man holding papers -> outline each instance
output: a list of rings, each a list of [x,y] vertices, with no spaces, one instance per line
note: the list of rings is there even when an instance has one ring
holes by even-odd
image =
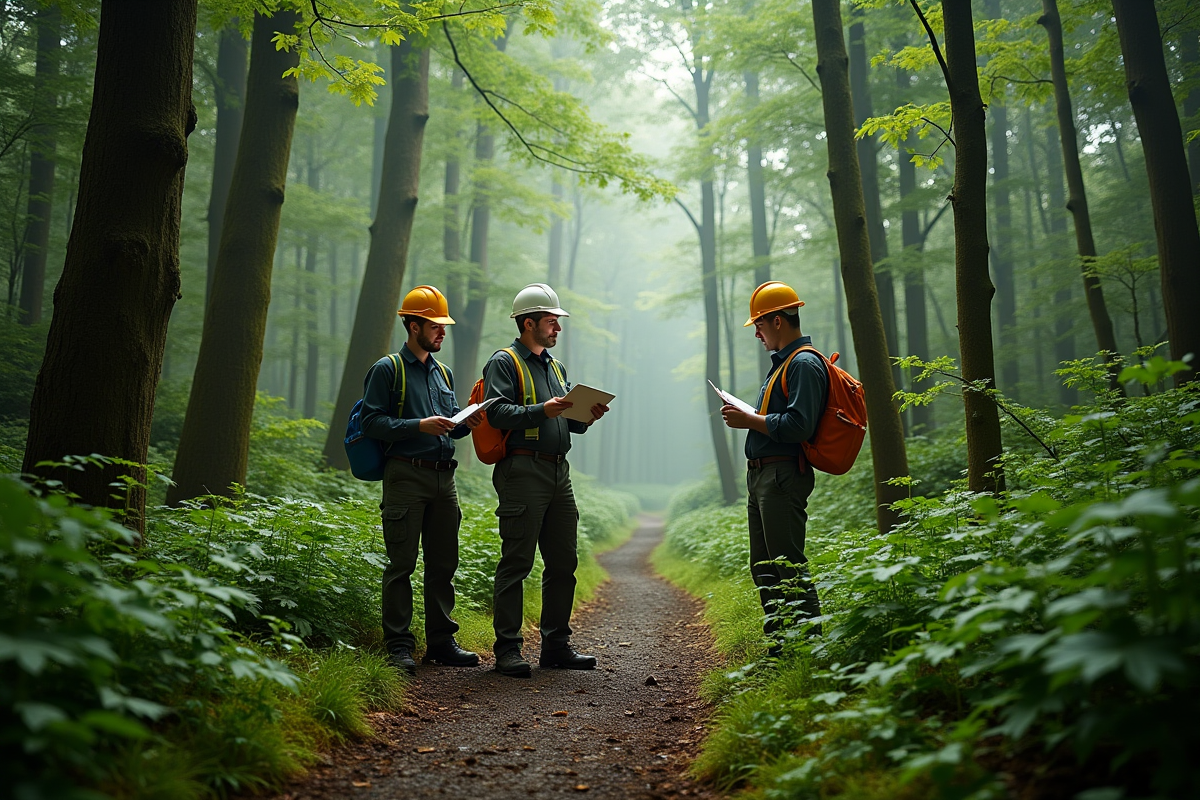
[[[808,499],[814,487],[814,471],[805,461],[801,444],[813,437],[827,401],[829,375],[820,356],[808,350],[812,338],[801,335],[798,310],[804,304],[791,286],[772,280],[755,289],[750,301],[750,317],[745,326],[754,326],[756,336],[771,353],[772,365],[760,391],[757,406],[753,408],[713,387],[723,398],[722,416],[729,427],[748,430],[746,441],[750,566],[766,616],[765,632],[772,641],[769,654],[777,656],[782,648],[778,636],[785,604],[800,620],[820,616],[817,592],[808,579],[804,552]],[[786,581],[791,585],[786,593],[779,585]],[[810,630],[819,634],[819,625]]]
[[[546,284],[531,284],[516,294],[511,315],[520,334],[510,347],[496,352],[484,367],[485,398],[498,400],[487,412],[489,425],[501,430],[510,430],[505,453],[492,472],[499,501],[497,512],[502,549],[494,584],[494,615],[496,671],[512,677],[530,677],[531,665],[522,657],[523,580],[530,574],[538,548],[543,559],[540,666],[574,669],[593,669],[597,659],[575,652],[569,642],[577,563],[576,539],[578,516],[566,456],[571,446],[570,434],[582,434],[609,409],[602,401],[580,410],[564,398],[571,389],[565,366],[550,356],[560,331],[559,318],[569,316],[559,305],[558,295]]]
[[[454,480],[454,440],[466,436],[484,417],[479,409],[459,423],[454,419],[459,412],[453,390],[453,374],[432,355],[440,350],[447,326],[455,322],[448,314],[447,299],[433,286],[418,286],[407,294],[399,312],[409,337],[397,355],[381,358],[367,373],[361,418],[365,435],[385,442],[388,459],[383,482],[382,523],[389,564],[384,571],[382,585],[382,617],[385,642],[394,664],[405,672],[415,674],[411,575],[414,571],[419,547],[424,548],[424,592],[426,647],[425,662],[470,668],[479,664],[478,655],[461,649],[453,637],[459,626],[450,618],[455,604],[453,580],[458,564],[458,534],[461,517]]]

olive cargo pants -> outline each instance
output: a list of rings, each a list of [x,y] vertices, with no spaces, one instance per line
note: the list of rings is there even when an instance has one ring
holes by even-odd
[[[798,462],[789,461],[769,464],[747,470],[749,544],[751,573],[755,584],[759,589],[760,601],[766,613],[765,632],[770,636],[783,626],[778,614],[782,604],[795,604],[794,614],[804,619],[821,615],[817,591],[809,579],[804,551],[807,519],[807,501],[814,487],[813,469],[809,466],[801,473]],[[778,585],[785,580],[798,583],[786,591]],[[783,560],[794,566],[760,562]]]
[[[542,579],[542,606],[540,624],[543,653],[566,646],[572,632],[569,624],[576,586],[578,513],[566,460],[554,463],[537,458],[517,455],[504,458],[495,467],[492,478],[499,500],[497,511],[501,540],[501,555],[497,568],[494,589],[494,627],[496,638],[494,651],[497,655],[523,644],[523,582],[533,568],[536,550],[540,549],[544,564]]]
[[[389,651],[400,645],[413,649],[416,640],[410,629],[413,618],[413,596],[411,577],[415,569],[419,548],[424,552],[424,577],[423,586],[426,644],[430,648],[446,643],[459,629],[451,617],[455,603],[453,580],[458,564],[458,533],[462,516],[458,504],[453,471],[440,472],[397,459],[389,459],[385,469],[382,510],[384,539],[389,562],[382,575],[382,619],[385,643]]]

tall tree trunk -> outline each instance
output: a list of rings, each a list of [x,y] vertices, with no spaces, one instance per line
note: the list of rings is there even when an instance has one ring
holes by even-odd
[[[1031,109],[1026,105],[1023,110],[1020,137],[1025,142],[1030,182],[1024,187],[1025,237],[1025,254],[1031,279],[1032,297],[1033,334],[1032,338],[1035,372],[1039,393],[1044,392],[1046,379],[1043,356],[1045,339],[1043,325],[1041,321],[1041,307],[1042,299],[1038,291],[1038,278],[1036,274],[1037,257],[1034,245],[1034,228],[1033,205],[1035,196],[1039,214],[1045,224],[1042,202],[1042,192],[1037,164]]]
[[[245,484],[250,431],[270,297],[271,276],[299,96],[296,78],[283,73],[299,65],[299,53],[277,50],[272,40],[277,32],[292,32],[300,18],[296,12],[280,11],[273,17],[255,14],[244,118],[226,211],[210,301],[207,306],[192,387],[167,500],[173,504],[205,494],[228,494],[232,484]]]
[[[895,389],[873,268],[859,162],[854,141],[855,120],[839,0],[813,0],[813,14],[829,159],[828,171],[841,263],[852,334],[867,405],[874,473],[877,523],[881,531],[890,530],[900,518],[889,506],[906,495],[903,488],[885,482],[908,474],[903,428],[892,398]]]
[[[303,268],[303,247],[297,243],[295,247],[295,271],[292,283],[293,295],[293,312],[291,316],[291,323],[292,336],[291,345],[288,351],[289,376],[287,400],[289,408],[296,409],[298,405],[298,390],[300,367],[299,361],[301,316],[300,312],[304,281]]]
[[[459,198],[461,169],[457,148],[461,131],[455,130],[453,136],[454,142],[448,150],[445,165],[443,213],[443,258],[450,276],[447,297],[452,316],[461,314],[465,299],[465,277],[458,272],[457,264],[461,261],[460,202]],[[452,73],[451,86],[453,92],[457,93],[462,91],[464,79],[463,72],[454,66]],[[454,345],[455,337],[451,335],[450,342]]]
[[[751,218],[753,256],[755,260],[755,286],[761,285],[770,279],[770,242],[768,231],[765,198],[765,184],[763,170],[763,154],[761,142],[754,135],[747,140],[747,168],[748,190]],[[743,75],[748,103],[752,108],[759,104],[759,77],[757,72],[747,70]],[[765,375],[770,367],[770,356],[764,348],[759,348],[759,372]]]
[[[1180,48],[1185,80],[1190,79],[1193,83],[1183,102],[1183,111],[1189,128],[1200,127],[1200,86],[1195,82],[1200,81],[1200,26],[1194,22],[1182,32]],[[1200,195],[1200,136],[1188,143],[1187,149],[1191,186],[1193,195]],[[1114,135],[1119,149],[1121,138],[1114,125]],[[1122,165],[1124,168],[1124,160],[1122,155]]]
[[[549,285],[556,286],[559,282],[562,269],[562,252],[564,225],[564,219],[554,212],[551,216],[549,235],[548,265],[547,278]],[[556,203],[561,202],[564,195],[564,188],[555,176],[551,178],[551,194]]]
[[[80,171],[79,204],[67,248],[63,272],[54,294],[55,307],[43,362],[34,389],[23,471],[59,479],[86,504],[125,507],[127,522],[142,531],[145,497],[139,488],[115,500],[112,484],[126,474],[144,483],[145,470],[116,465],[79,472],[38,468],[40,462],[93,453],[146,463],[156,386],[160,374],[170,314],[180,292],[179,239],[187,138],[197,122],[192,100],[192,59],[197,16],[196,1],[150,4],[105,0],[102,4],[92,103]]]
[[[956,132],[954,182],[952,198],[955,234],[955,263],[959,341],[963,379],[995,387],[995,373],[990,306],[995,291],[988,272],[987,197],[988,160],[985,109],[979,90],[973,24],[970,0],[944,0],[943,5],[945,33],[945,73],[952,109],[952,125]],[[977,493],[1002,491],[1004,485],[1001,467],[1002,443],[998,409],[991,397],[970,391],[964,393],[968,458],[968,487]]]
[[[56,138],[57,128],[54,118],[57,104],[57,80],[59,72],[61,12],[56,4],[39,10],[37,21],[38,32],[34,87],[34,125],[29,134],[32,141],[26,229],[23,242],[19,321],[27,326],[41,323],[55,175]]]
[[[222,226],[236,159],[244,113],[249,46],[238,29],[235,21],[221,32],[219,41],[216,78],[214,87],[217,110],[214,144],[213,173],[207,219],[208,229],[206,304],[211,293],[221,239]]]
[[[1116,355],[1118,350],[1112,322],[1108,312],[1100,280],[1087,272],[1097,253],[1092,232],[1090,215],[1079,155],[1073,108],[1065,68],[1062,27],[1056,0],[1042,0],[1044,14],[1037,20],[1046,30],[1048,35],[1052,79],[1065,174],[1069,194],[1067,208],[1073,216],[1078,254],[1081,258],[1084,290],[1090,317],[1099,349]]]
[[[305,311],[306,345],[305,388],[303,410],[304,417],[311,419],[316,417],[318,377],[320,353],[319,349],[315,279],[319,250],[319,238],[315,232],[310,232],[307,238],[304,269],[305,273],[302,277],[302,284],[305,301]],[[308,171],[308,185],[317,193],[320,188],[320,169],[316,166],[313,143],[310,137],[309,146]]]
[[[331,349],[330,358],[330,378],[326,395],[331,403],[336,401],[336,393],[339,387],[341,373],[336,355],[336,343],[340,334],[339,295],[339,279],[338,244],[330,241],[328,258],[330,281],[329,335],[331,342],[335,343]]]
[[[1200,238],[1183,143],[1183,135],[1166,68],[1157,15],[1153,3],[1115,0],[1113,4],[1124,60],[1127,87],[1143,147],[1155,223],[1163,298],[1172,359],[1179,360],[1190,352],[1200,359],[1200,314],[1196,314],[1196,300],[1200,295]],[[1192,369],[1176,373],[1176,385],[1196,379],[1200,363],[1194,363]]]
[[[863,185],[863,193],[872,264],[877,265],[888,259],[888,249],[880,196],[876,145],[873,137],[857,138],[856,147]],[[851,12],[852,23],[849,29],[849,72],[856,127],[872,116],[872,109],[862,7],[853,4]],[[879,305],[887,343],[889,357],[900,356],[894,283],[890,271],[875,271],[874,275]],[[901,368],[891,363],[893,386],[902,386]]]
[[[1048,226],[1054,253],[1057,257],[1060,249],[1058,243],[1066,232],[1065,199],[1060,147],[1052,129],[1047,129],[1047,169],[1049,205]],[[1054,303],[1059,312],[1055,314],[1054,333],[1054,348],[1056,365],[1077,358],[1073,330],[1073,315],[1067,311],[1071,304],[1073,293],[1068,285],[1055,292]],[[1070,406],[1078,402],[1078,392],[1073,388],[1060,383],[1059,399],[1062,404]]]
[[[906,270],[904,275],[906,336],[908,353],[929,361],[928,328],[924,266],[919,262]],[[916,135],[910,134],[898,151],[899,181],[900,196],[902,201],[916,190],[916,168],[908,149],[916,147]],[[905,208],[901,215],[902,245],[912,258],[918,258],[924,243],[918,211],[914,208]],[[933,428],[932,408],[928,405],[918,405],[910,408],[912,432],[928,434]],[[898,88],[907,90],[909,82],[905,71],[897,70]]]
[[[1001,375],[1000,386],[1010,397],[1018,398],[1019,369],[1019,352],[1017,347],[1016,296],[1013,250],[1010,243],[1013,232],[1009,181],[1008,126],[1006,99],[998,95],[988,107],[990,113],[990,133],[993,171],[992,192],[995,225],[993,233],[989,238],[991,245],[991,261],[997,285],[997,308]],[[1002,20],[1001,0],[986,0],[986,12],[991,19]]]
[[[383,161],[385,145],[390,116],[390,95],[384,95],[374,109],[373,124],[372,157],[370,187],[370,212],[372,221],[377,217],[383,170]],[[384,69],[379,75],[391,84],[394,76],[390,74],[386,58],[379,58],[380,65]]]
[[[846,333],[844,301],[845,297],[842,285],[840,259],[835,257],[833,261],[833,316],[837,351],[840,355],[839,360],[843,359],[852,360],[852,355],[849,351]],[[847,369],[852,368],[848,362]]]
[[[428,100],[429,52],[428,47],[414,47],[410,39],[392,48],[392,97],[384,155],[378,211],[370,230],[371,242],[333,418],[324,448],[327,463],[342,469],[349,468],[344,449],[344,423],[356,401],[362,397],[363,377],[373,362],[388,352],[396,320],[417,204],[423,136],[429,115]]]

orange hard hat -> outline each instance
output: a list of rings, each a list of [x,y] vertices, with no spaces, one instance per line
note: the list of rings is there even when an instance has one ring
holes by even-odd
[[[800,300],[796,291],[789,286],[779,281],[768,281],[759,286],[753,293],[750,299],[750,317],[743,327],[749,327],[753,325],[756,319],[766,314],[791,308],[799,308],[805,304]]]
[[[407,293],[398,314],[402,316],[416,316],[444,325],[454,324],[454,320],[449,316],[447,299],[437,288],[425,284],[414,288]]]

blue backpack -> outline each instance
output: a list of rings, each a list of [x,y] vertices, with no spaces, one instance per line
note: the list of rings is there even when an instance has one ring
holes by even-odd
[[[361,414],[363,402],[360,398],[354,406],[348,419],[344,444],[352,474],[358,479],[366,481],[379,481],[383,480],[387,457],[385,453],[389,443],[366,436],[362,428]],[[392,390],[393,394],[399,393],[397,405],[397,417],[402,416],[406,390],[406,373],[397,354],[389,354],[395,370]],[[444,366],[435,360],[449,386],[449,376]]]

